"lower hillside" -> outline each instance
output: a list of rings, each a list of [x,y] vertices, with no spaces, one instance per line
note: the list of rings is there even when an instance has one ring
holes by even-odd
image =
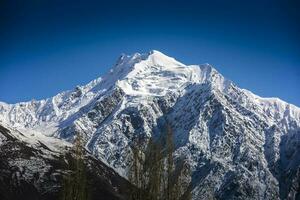
[[[47,200],[68,199],[66,194],[71,187],[66,183],[68,179],[73,176],[72,172],[73,168],[72,163],[76,163],[76,152],[68,151],[64,155],[53,152],[45,145],[41,143],[38,148],[34,148],[24,142],[21,141],[7,129],[0,125],[0,200],[23,200],[27,199],[34,200]],[[101,162],[88,155],[85,156],[84,170],[85,176],[83,181],[87,196],[84,197],[87,199],[110,199],[115,200],[124,199],[128,199],[130,184],[111,169]]]

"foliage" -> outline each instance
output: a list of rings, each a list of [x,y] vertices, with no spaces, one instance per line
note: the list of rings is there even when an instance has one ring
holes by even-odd
[[[74,142],[73,150],[74,152],[74,159],[71,160],[69,164],[69,168],[70,173],[68,173],[65,177],[63,181],[62,200],[88,200],[87,185],[86,172],[84,160],[84,149],[82,145],[82,138],[80,134],[77,134],[77,136]]]
[[[141,139],[139,137],[132,149],[133,153],[133,160],[130,171],[129,178],[130,180],[137,188],[131,192],[131,200],[170,200],[191,199],[191,189],[190,185],[186,186],[184,183],[184,177],[190,176],[190,169],[187,163],[182,159],[177,160],[175,165],[173,153],[174,149],[173,133],[171,128],[168,124],[166,128],[166,133],[164,138],[156,141],[151,137],[146,148],[143,152],[143,144]]]

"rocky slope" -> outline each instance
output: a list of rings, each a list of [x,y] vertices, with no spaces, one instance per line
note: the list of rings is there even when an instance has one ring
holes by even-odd
[[[74,160],[74,153],[68,149],[70,145],[63,144],[60,148],[64,148],[59,151],[48,148],[45,144],[39,141],[34,144],[25,142],[19,137],[26,137],[22,133],[15,130],[7,129],[0,125],[0,136],[1,140],[0,151],[0,199],[5,200],[17,200],[22,199],[29,200],[51,200],[62,199],[63,193],[63,179],[69,174],[71,169],[70,165]],[[111,199],[116,200],[127,199],[131,185],[129,183],[100,161],[88,155],[85,157],[86,167],[87,186],[89,195],[89,199]]]
[[[70,144],[78,132],[83,135],[87,151],[97,159],[113,169],[120,175],[126,178],[132,155],[131,148],[136,137],[142,137],[146,139],[152,137],[158,138],[165,133],[166,123],[172,127],[176,146],[174,156],[186,158],[193,169],[191,182],[193,199],[300,199],[300,108],[275,98],[261,98],[244,89],[240,89],[231,81],[226,79],[211,66],[207,64],[187,66],[157,51],[152,51],[146,54],[122,55],[118,60],[116,64],[106,75],[91,82],[85,86],[78,86],[74,90],[61,93],[50,99],[20,103],[12,105],[0,102],[0,124],[6,127],[18,130],[27,137],[18,139],[35,147],[35,142],[41,142],[50,149],[55,149]],[[4,143],[0,139],[0,146]]]

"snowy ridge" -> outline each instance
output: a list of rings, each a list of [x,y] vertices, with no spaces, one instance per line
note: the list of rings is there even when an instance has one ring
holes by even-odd
[[[15,128],[30,128],[39,130],[48,129],[52,128],[53,132],[55,130],[55,126],[60,122],[79,110],[82,107],[88,103],[97,95],[102,92],[93,90],[101,82],[101,78],[97,79],[92,81],[84,86],[78,86],[73,90],[67,91],[60,93],[54,97],[43,100],[38,101],[34,100],[27,102],[23,102],[15,104],[7,104],[0,101],[0,123],[10,124],[9,125]]]
[[[154,50],[146,54],[142,54],[136,53],[130,56],[126,55],[122,55],[118,60],[116,65],[102,78],[96,79],[84,86],[78,86],[73,90],[63,92],[51,98],[39,101],[33,100],[29,102],[23,102],[15,104],[7,104],[0,101],[0,122],[9,124],[14,127],[36,127],[41,126],[43,128],[51,123],[55,126],[59,122],[66,119],[70,116],[89,103],[90,101],[115,85],[123,89],[124,92],[129,95],[163,96],[170,92],[175,92],[182,91],[188,84],[197,84],[209,82],[216,88],[226,93],[232,82],[226,79],[208,64],[187,66],[177,61],[173,58],[167,56],[158,51]],[[278,113],[282,117],[287,117],[300,120],[300,109],[277,98],[263,98],[256,95],[247,90],[242,89],[249,100],[260,105],[263,110],[273,114]]]
[[[299,122],[300,120],[300,108],[292,104],[285,102],[282,100],[278,98],[265,98],[258,96],[247,90],[243,89],[244,92],[260,105],[265,112],[270,112],[275,111],[280,117],[281,118],[292,118]]]

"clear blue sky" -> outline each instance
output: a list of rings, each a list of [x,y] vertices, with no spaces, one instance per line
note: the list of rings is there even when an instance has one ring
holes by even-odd
[[[285,0],[279,1],[191,1],[187,0],[159,1],[154,0],[126,1],[68,1],[48,0],[20,1],[14,0],[5,2],[1,1],[0,12],[0,101],[12,103],[34,99],[40,99],[52,96],[61,91],[73,88],[77,85],[86,83],[104,74],[115,62],[118,56],[122,53],[147,52],[152,49],[158,50],[177,59],[186,64],[193,64],[210,63],[226,77],[232,80],[241,87],[248,89],[261,96],[268,97],[275,96],[294,104],[300,107],[300,39],[299,4],[294,1]]]

